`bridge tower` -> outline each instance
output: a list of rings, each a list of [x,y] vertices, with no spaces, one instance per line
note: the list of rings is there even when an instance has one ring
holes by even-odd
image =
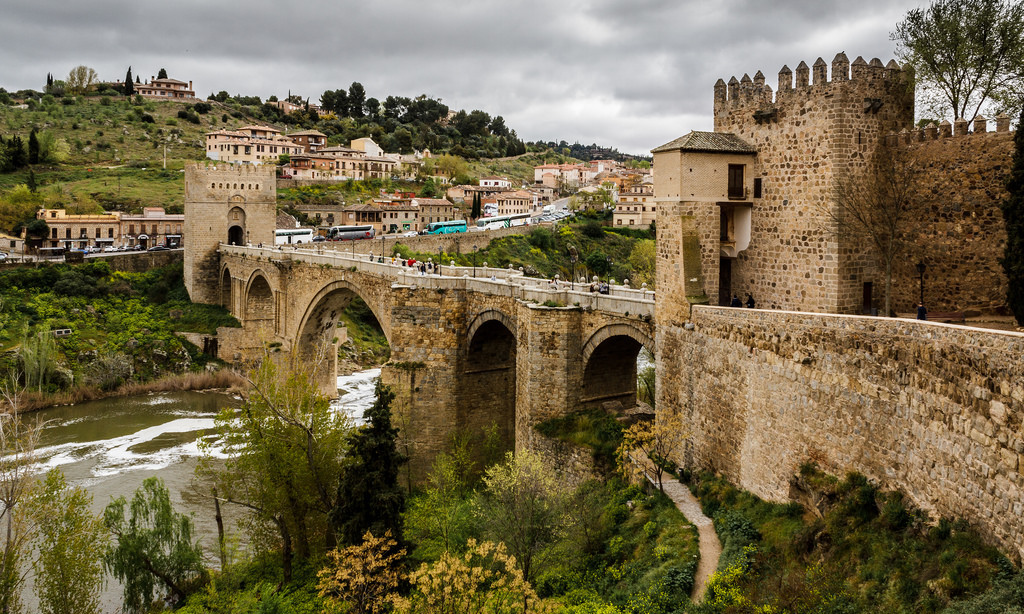
[[[195,302],[213,304],[220,303],[218,246],[222,243],[239,245],[252,244],[274,245],[276,224],[276,182],[274,166],[195,163],[185,167],[184,232],[184,280],[191,299]]]

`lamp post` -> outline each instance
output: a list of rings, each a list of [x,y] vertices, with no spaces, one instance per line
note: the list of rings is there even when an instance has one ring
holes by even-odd
[[[924,274],[926,269],[926,265],[921,260],[916,264],[916,268],[919,274],[920,302],[923,306],[924,300]]]
[[[473,277],[476,278],[476,254],[478,249],[478,245],[474,245],[473,248]]]
[[[570,244],[567,249],[568,249],[571,266],[571,290],[574,290],[574,286],[576,275],[575,267],[578,260],[578,254],[576,248]]]
[[[379,262],[384,263],[385,253],[386,237],[382,234],[381,238],[382,240],[382,246],[381,261]]]

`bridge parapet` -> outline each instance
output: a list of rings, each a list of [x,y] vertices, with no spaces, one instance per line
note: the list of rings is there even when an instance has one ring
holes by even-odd
[[[463,267],[440,265],[441,274],[422,274],[415,268],[392,263],[389,257],[380,262],[378,257],[312,249],[252,247],[221,244],[220,250],[223,255],[279,263],[295,263],[355,270],[385,278],[399,286],[429,289],[464,290],[497,296],[505,296],[523,301],[581,307],[610,313],[654,318],[654,292],[617,285],[611,286],[608,295],[588,292],[587,287],[567,282],[526,277],[521,271],[487,267]]]

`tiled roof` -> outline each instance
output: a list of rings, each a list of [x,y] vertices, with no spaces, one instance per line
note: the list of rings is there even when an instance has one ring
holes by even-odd
[[[691,131],[687,134],[652,150],[653,153],[677,150],[697,152],[756,154],[758,150],[734,134],[726,133]]]

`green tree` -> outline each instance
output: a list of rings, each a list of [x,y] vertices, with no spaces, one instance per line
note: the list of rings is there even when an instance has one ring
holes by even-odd
[[[160,478],[152,477],[146,479],[134,495],[130,505],[123,496],[111,502],[104,511],[104,524],[116,541],[105,551],[104,562],[107,570],[120,580],[124,587],[124,606],[127,612],[147,612],[154,599],[156,587],[169,591],[176,602],[182,602],[192,583],[204,575],[201,548],[192,539],[193,525],[190,517],[173,511],[168,491]]]
[[[97,74],[94,69],[83,65],[79,65],[71,70],[66,80],[66,85],[69,93],[73,95],[81,95],[88,91],[98,79]]]
[[[0,396],[13,411],[0,417],[0,528],[3,532],[3,547],[0,553],[0,612],[6,614],[21,611],[21,592],[25,577],[25,562],[31,530],[30,515],[23,512],[23,506],[27,507],[33,483],[31,467],[35,459],[35,448],[40,428],[17,417],[22,389],[18,386],[16,374],[12,373],[10,378],[0,384]]]
[[[633,272],[635,285],[639,286],[643,283],[647,283],[649,286],[653,284],[655,276],[656,250],[655,240],[641,239],[636,242],[629,256],[628,261],[629,265]]]
[[[899,58],[913,66],[918,83],[924,87],[930,109],[940,116],[951,110],[956,118],[973,119],[990,100],[1006,109],[1019,106],[1024,91],[1024,2],[999,0],[935,0],[929,7],[910,10],[890,37],[897,43]]]
[[[353,82],[348,91],[348,115],[357,118],[362,118],[364,114],[365,95],[365,91],[362,85],[358,82]]]
[[[356,545],[367,531],[382,536],[389,530],[398,543],[402,544],[402,514],[405,504],[405,493],[398,483],[399,469],[408,459],[397,450],[398,429],[392,426],[391,404],[396,395],[378,380],[375,389],[376,401],[364,413],[365,424],[353,433],[350,439],[349,450],[350,459],[341,473],[337,496],[337,504],[332,513],[332,520],[343,542]]]
[[[132,74],[131,66],[129,66],[126,74],[124,84],[123,93],[126,97],[130,97],[134,95],[135,91],[133,79]]]
[[[1007,232],[1007,242],[1001,263],[1008,278],[1008,304],[1016,319],[1018,324],[1024,326],[1024,129],[1024,109],[1022,109],[1014,139],[1015,147],[1011,172],[1007,182],[1008,196],[1001,206]]]
[[[165,68],[160,68],[158,72],[157,79],[166,79],[169,77]]]
[[[472,219],[477,219],[481,216],[482,212],[482,208],[481,195],[479,191],[474,191],[472,203],[471,216]]]
[[[291,369],[282,372],[267,355],[258,367],[251,385],[250,397],[239,414],[228,409],[216,418],[215,427],[222,440],[227,459],[221,464],[205,458],[196,472],[213,480],[223,502],[240,506],[250,513],[250,529],[255,537],[265,536],[268,529],[277,533],[281,540],[274,546],[279,549],[286,579],[290,581],[293,556],[307,560],[312,553],[321,554],[334,547],[336,539],[327,517],[337,504],[335,497],[349,426],[344,416],[332,411],[311,373],[321,358],[314,356],[306,367],[298,367],[299,357],[293,357]]]
[[[28,164],[38,164],[40,161],[40,145],[36,130],[33,128],[30,133],[28,141]]]
[[[35,591],[38,597],[40,611],[46,614],[89,614],[100,610],[99,598],[104,577],[102,557],[106,543],[106,534],[102,521],[91,513],[92,496],[82,488],[69,486],[60,469],[50,470],[41,482],[31,505],[36,529],[36,547],[38,554],[32,565],[35,576]]]
[[[444,552],[455,552],[463,546],[471,535],[474,527],[472,503],[469,497],[470,490],[468,482],[468,448],[464,445],[448,453],[441,454],[436,457],[427,479],[427,485],[419,495],[411,499],[405,521],[406,530],[411,540],[417,544],[417,559],[435,560]]]
[[[556,540],[560,528],[564,522],[564,504],[563,489],[552,469],[546,465],[543,458],[537,453],[525,449],[515,453],[507,453],[505,462],[488,468],[483,479],[485,488],[478,502],[480,517],[486,519],[485,529],[490,538],[505,544],[520,566],[527,581],[531,581],[540,565],[542,552]]]

